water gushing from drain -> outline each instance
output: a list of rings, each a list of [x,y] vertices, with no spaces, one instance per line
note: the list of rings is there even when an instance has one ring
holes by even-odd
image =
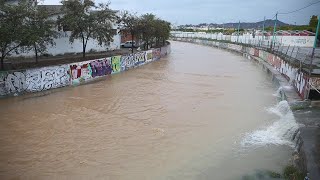
[[[276,121],[269,126],[263,129],[258,130],[251,133],[247,134],[241,143],[241,145],[245,147],[248,146],[264,146],[272,144],[275,145],[288,145],[294,148],[295,144],[293,141],[294,137],[295,136],[298,129],[298,125],[295,120],[293,114],[287,101],[280,101],[277,105],[266,110],[269,112],[275,114],[280,117]]]

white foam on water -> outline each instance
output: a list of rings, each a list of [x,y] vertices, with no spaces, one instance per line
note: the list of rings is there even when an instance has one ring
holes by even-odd
[[[289,90],[293,89],[293,86],[289,85],[285,86],[280,86],[277,91],[272,95],[276,97],[281,97],[280,91],[281,92],[283,90]]]
[[[272,95],[276,97],[281,97],[280,92],[282,91],[282,87],[279,87],[277,91]]]
[[[296,146],[295,145],[292,139],[294,138],[295,133],[298,128],[299,127],[294,118],[293,114],[287,101],[281,101],[274,107],[268,108],[267,111],[271,113],[275,114],[280,117],[279,118],[269,126],[265,128],[257,130],[253,132],[246,134],[244,138],[241,143],[242,147],[254,146],[279,145],[288,145],[292,147]]]

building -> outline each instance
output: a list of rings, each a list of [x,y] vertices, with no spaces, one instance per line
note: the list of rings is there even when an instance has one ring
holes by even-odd
[[[54,28],[58,33],[58,38],[54,39],[55,46],[48,46],[45,54],[52,55],[52,56],[59,55],[67,54],[80,53],[83,51],[82,42],[80,39],[77,39],[72,43],[69,42],[69,38],[71,33],[67,28],[59,25]],[[94,52],[105,51],[120,49],[121,37],[119,33],[118,25],[114,22],[113,29],[116,32],[113,38],[113,42],[111,42],[106,46],[100,46],[97,41],[93,39],[89,39],[87,45],[86,50],[87,52],[92,51]],[[30,1],[39,8],[45,8],[47,12],[49,12],[50,17],[49,18],[55,21],[64,16],[62,9],[62,5],[37,5],[36,0]],[[33,57],[35,52],[31,51],[29,52],[25,52],[17,54],[12,53],[11,57],[21,57],[19,56],[28,57]],[[19,0],[7,0],[8,3],[14,4],[18,4]]]
[[[120,30],[121,39],[121,43],[124,43],[128,41],[132,41],[132,36],[130,32],[125,30]],[[134,37],[133,41],[138,42],[138,38],[136,37]]]

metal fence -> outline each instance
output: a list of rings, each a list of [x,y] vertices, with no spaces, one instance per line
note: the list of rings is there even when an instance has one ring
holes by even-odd
[[[248,40],[245,42],[235,42],[230,40],[231,38],[226,39],[220,38],[219,40],[214,38],[194,37],[175,37],[175,41],[177,38],[181,38],[181,40],[186,41],[197,43],[201,42],[208,45],[212,46],[216,46],[220,48],[227,48],[228,43],[237,44],[243,46],[242,51],[245,52],[249,49],[245,47],[252,47],[263,50],[276,55],[287,62],[291,65],[308,74],[312,76],[320,76],[320,48],[315,48],[313,57],[312,54],[313,48],[309,47],[290,46],[279,43],[275,43],[271,45],[270,37],[268,41],[256,40]],[[315,90],[320,94],[320,91],[311,85],[307,87],[309,88],[308,92],[310,92],[309,90]]]
[[[272,37],[268,36],[257,38],[256,39],[244,38],[239,39],[237,36],[224,35],[204,34],[193,34],[189,33],[185,35],[183,34],[173,34],[173,37],[177,38],[190,39],[197,39],[208,40],[212,41],[225,42],[239,44],[245,46],[249,46],[264,50],[270,52],[279,56],[288,61],[295,66],[299,67],[305,71],[310,72],[315,75],[320,75],[320,48],[315,48],[315,53],[313,58],[311,57],[313,48],[309,47],[290,46],[282,44],[278,42],[272,43]]]

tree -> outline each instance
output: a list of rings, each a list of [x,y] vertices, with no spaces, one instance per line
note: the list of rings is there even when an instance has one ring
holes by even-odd
[[[124,32],[130,32],[131,38],[133,43],[135,37],[138,36],[139,30],[139,21],[138,17],[134,14],[131,14],[127,11],[123,11],[118,21],[121,27],[121,31]],[[134,51],[134,45],[132,42],[132,54]]]
[[[18,5],[12,5],[7,3],[6,4],[4,0],[0,0],[0,42],[1,64],[1,70],[5,69],[4,68],[4,60],[11,52],[15,52],[18,53],[20,47],[22,47],[27,44],[26,39],[26,32],[27,28],[26,23],[26,18],[28,14],[28,13],[27,9],[31,6],[30,5],[24,1],[20,1]]]
[[[113,31],[113,23],[116,19],[116,12],[109,9],[109,4],[99,4],[99,6],[95,6],[94,2],[91,0],[84,0],[82,3],[82,0],[73,0],[71,1],[62,1],[63,9],[65,14],[61,20],[62,24],[67,26],[71,32],[71,35],[69,39],[70,42],[73,43],[75,39],[79,39],[82,41],[83,49],[83,57],[85,57],[87,44],[89,39],[93,39],[97,40],[99,45],[102,46],[109,43],[111,41],[113,41],[113,36],[117,33]]]
[[[171,24],[168,22],[160,19],[156,19],[154,24],[155,26],[155,31],[156,45],[158,46],[160,45],[160,41],[161,41],[163,46],[165,45],[165,41],[168,39],[169,39],[171,28]]]
[[[152,43],[155,33],[155,28],[154,24],[155,20],[155,15],[147,13],[141,16],[139,22],[139,26],[138,28],[140,33],[141,31],[142,39],[143,39],[145,43],[144,44],[144,49],[148,49],[150,44],[152,47]]]
[[[57,33],[54,28],[55,24],[55,22],[54,21],[49,19],[48,11],[44,8],[40,8],[36,9],[34,8],[30,8],[29,11],[27,21],[27,30],[26,34],[27,38],[27,44],[26,49],[29,50],[34,50],[35,54],[36,62],[38,62],[38,53],[41,52],[39,53],[45,52],[47,48],[49,45],[53,46],[55,45],[54,38],[58,37],[57,36]]]
[[[316,28],[317,26],[318,21],[318,17],[315,15],[314,15],[310,18],[309,25],[311,27]]]

